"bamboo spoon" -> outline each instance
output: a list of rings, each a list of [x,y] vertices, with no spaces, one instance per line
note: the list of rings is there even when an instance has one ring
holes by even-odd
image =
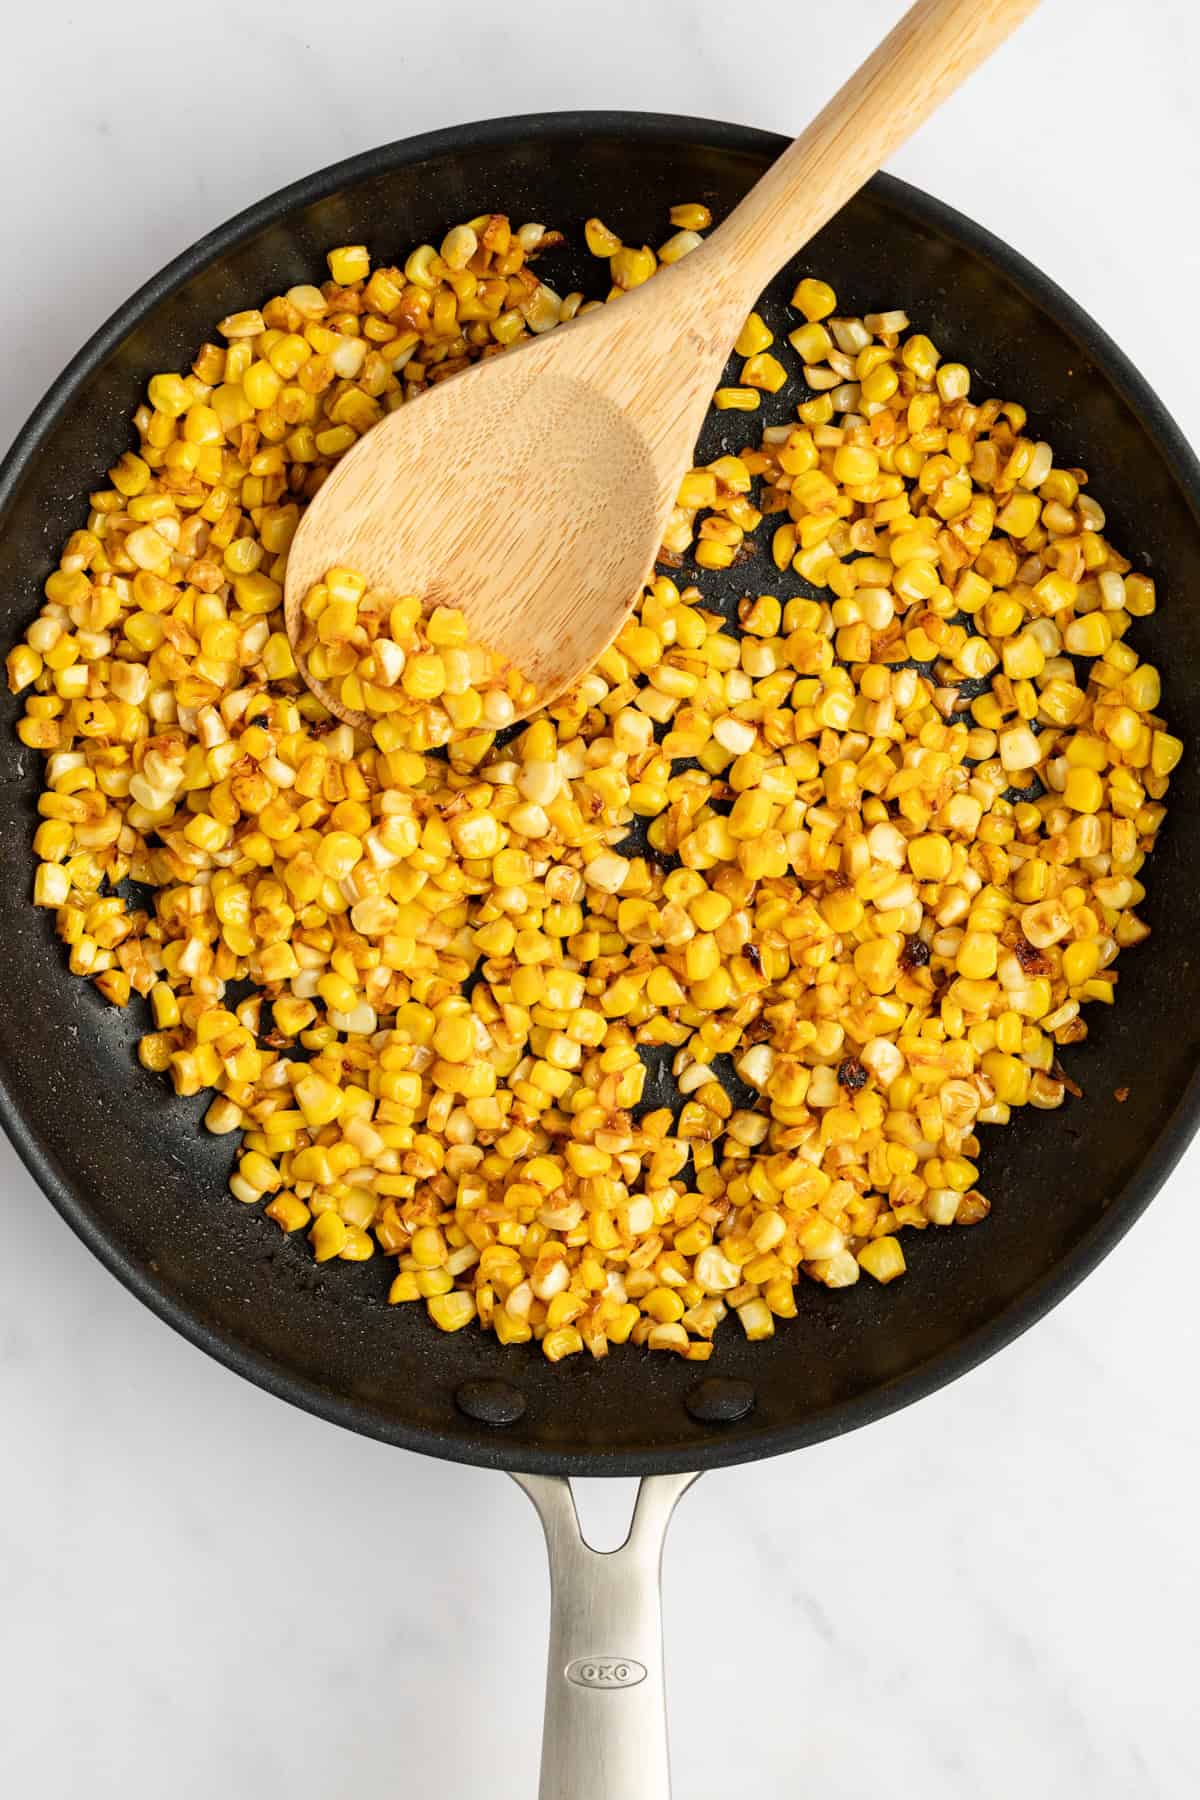
[[[464,609],[473,639],[507,656],[536,684],[540,706],[567,690],[612,642],[651,574],[665,523],[735,335],[766,283],[1033,9],[1037,0],[920,0],[702,247],[627,295],[431,389],[380,422],[339,462],[304,514],[288,555],[284,615],[292,645],[297,644],[304,595],[334,565],[352,566],[377,587]],[[369,723],[301,668],[310,687],[333,713],[353,724]]]

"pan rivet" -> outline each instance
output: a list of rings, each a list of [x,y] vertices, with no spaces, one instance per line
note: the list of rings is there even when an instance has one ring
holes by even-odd
[[[686,1396],[685,1408],[693,1419],[704,1424],[723,1424],[736,1422],[748,1414],[755,1405],[755,1392],[750,1383],[731,1379],[709,1378],[700,1383]]]
[[[524,1415],[527,1405],[526,1397],[520,1390],[501,1380],[480,1379],[467,1382],[460,1386],[455,1395],[456,1405],[467,1416],[479,1422],[492,1426],[504,1426],[514,1424]]]

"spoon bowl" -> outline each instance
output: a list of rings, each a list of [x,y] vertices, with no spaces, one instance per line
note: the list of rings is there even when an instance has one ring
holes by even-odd
[[[637,293],[617,307],[586,315],[439,384],[380,422],[336,467],[303,517],[289,553],[286,582],[286,625],[296,641],[303,598],[331,567],[347,565],[390,594],[420,594],[426,605],[459,606],[470,621],[473,638],[505,657],[535,685],[540,707],[558,698],[607,647],[651,571],[679,479],[678,462],[648,438],[625,403],[627,382],[612,372],[624,339],[638,336]],[[339,716],[360,722],[328,686],[305,675],[325,705]],[[707,391],[686,428],[698,431]]]

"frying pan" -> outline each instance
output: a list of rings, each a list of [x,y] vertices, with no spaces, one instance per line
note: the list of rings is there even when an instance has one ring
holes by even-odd
[[[540,1509],[551,1554],[553,1597],[542,1800],[664,1800],[669,1792],[656,1572],[672,1505],[697,1472],[799,1448],[883,1417],[955,1378],[1028,1328],[1097,1264],[1149,1202],[1194,1131],[1200,1100],[1194,872],[1200,861],[1197,759],[1187,755],[1172,781],[1170,818],[1148,872],[1150,944],[1122,956],[1119,1004],[1090,1009],[1090,1040],[1063,1058],[1084,1094],[1050,1119],[1026,1109],[985,1143],[982,1180],[995,1205],[986,1224],[907,1237],[908,1276],[884,1291],[867,1282],[837,1293],[803,1283],[797,1319],[752,1346],[727,1327],[708,1368],[629,1350],[551,1367],[535,1346],[502,1349],[478,1331],[442,1336],[415,1307],[388,1308],[386,1261],[315,1267],[306,1248],[224,1191],[231,1149],[199,1128],[206,1100],[178,1101],[131,1054],[144,1021],[108,1007],[89,984],[70,978],[48,914],[30,906],[32,822],[41,761],[12,735],[18,706],[5,695],[0,730],[0,926],[10,978],[0,1022],[0,1118],[31,1173],[68,1223],[117,1277],[189,1340],[272,1393],[335,1423],[411,1450],[513,1472]],[[104,471],[131,442],[127,420],[151,371],[187,365],[218,317],[321,272],[327,247],[364,239],[383,261],[488,208],[560,227],[579,246],[584,218],[597,212],[631,241],[661,241],[672,202],[704,199],[722,216],[784,147],[783,138],[729,124],[659,115],[565,112],[461,126],[387,146],[313,175],[243,213],[164,269],[98,331],[44,398],[0,470],[0,614],[8,643],[32,616],[57,550]],[[1160,611],[1136,624],[1136,643],[1164,671],[1164,712],[1190,743],[1200,724],[1200,467],[1159,401],[1095,323],[1016,253],[950,209],[896,180],[878,176],[771,287],[763,311],[779,327],[798,271],[820,273],[849,313],[904,307],[946,354],[971,365],[977,391],[1020,399],[1063,463],[1088,467],[1115,542],[1159,583]],[[628,1544],[602,1557],[582,1543],[569,1487],[570,1475],[645,1476]],[[710,422],[701,453],[710,458],[787,412],[780,396],[749,424],[733,413]],[[571,247],[548,256],[541,271],[559,291],[595,286],[596,263]],[[705,575],[705,592],[732,607],[745,575]],[[655,1070],[649,1096],[660,1105],[670,1086]],[[767,584],[784,597],[796,588],[772,569]]]

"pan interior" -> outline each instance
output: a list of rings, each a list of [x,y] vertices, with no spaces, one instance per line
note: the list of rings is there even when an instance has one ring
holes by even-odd
[[[412,1448],[502,1467],[618,1474],[734,1461],[811,1442],[885,1412],[935,1387],[1015,1334],[1071,1286],[1115,1240],[1153,1192],[1190,1132],[1199,1042],[1192,872],[1200,861],[1196,759],[1187,757],[1173,780],[1170,817],[1148,871],[1150,944],[1123,954],[1117,1007],[1089,1009],[1090,1041],[1062,1058],[1084,1095],[1050,1119],[1026,1110],[1008,1130],[986,1133],[981,1184],[994,1203],[984,1226],[906,1236],[909,1275],[885,1291],[866,1281],[838,1294],[802,1283],[798,1318],[753,1346],[727,1324],[708,1368],[632,1351],[551,1367],[534,1348],[504,1350],[475,1330],[442,1337],[416,1307],[388,1308],[386,1261],[316,1269],[307,1247],[225,1192],[231,1146],[198,1128],[204,1101],[178,1102],[132,1056],[140,1021],[109,1008],[89,985],[69,976],[48,915],[30,906],[31,841],[40,759],[12,735],[20,705],[5,695],[0,744],[0,920],[11,978],[0,1020],[0,1078],[7,1128],[56,1205],[121,1278],[195,1341],[276,1393],[344,1424]],[[602,267],[582,251],[583,219],[597,212],[629,242],[662,242],[671,203],[703,199],[721,218],[783,145],[765,134],[689,120],[566,115],[466,128],[382,150],[301,184],[228,227],[151,285],[43,407],[40,442],[27,431],[0,483],[3,636],[9,643],[34,612],[57,545],[82,520],[88,492],[131,441],[126,421],[150,372],[187,365],[218,317],[322,273],[327,247],[364,240],[383,262],[489,208],[561,228],[571,244],[540,270],[557,290],[601,291]],[[946,355],[971,366],[974,392],[1020,399],[1062,463],[1087,467],[1114,541],[1160,584],[1160,612],[1136,623],[1136,643],[1164,672],[1164,711],[1189,743],[1200,724],[1200,542],[1197,469],[1166,415],[1095,327],[995,240],[901,184],[879,178],[775,281],[763,306],[771,323],[792,328],[784,305],[800,272],[820,274],[852,314],[903,306]],[[524,1416],[501,1430],[468,1419],[454,1401],[464,1382],[501,1379],[522,1392]],[[702,1379],[748,1382],[756,1404],[738,1424],[696,1423],[684,1401]],[[741,447],[773,414],[710,420],[702,455]],[[702,575],[706,594],[735,605],[741,578],[736,571]],[[773,571],[752,579],[784,597],[799,587]]]

